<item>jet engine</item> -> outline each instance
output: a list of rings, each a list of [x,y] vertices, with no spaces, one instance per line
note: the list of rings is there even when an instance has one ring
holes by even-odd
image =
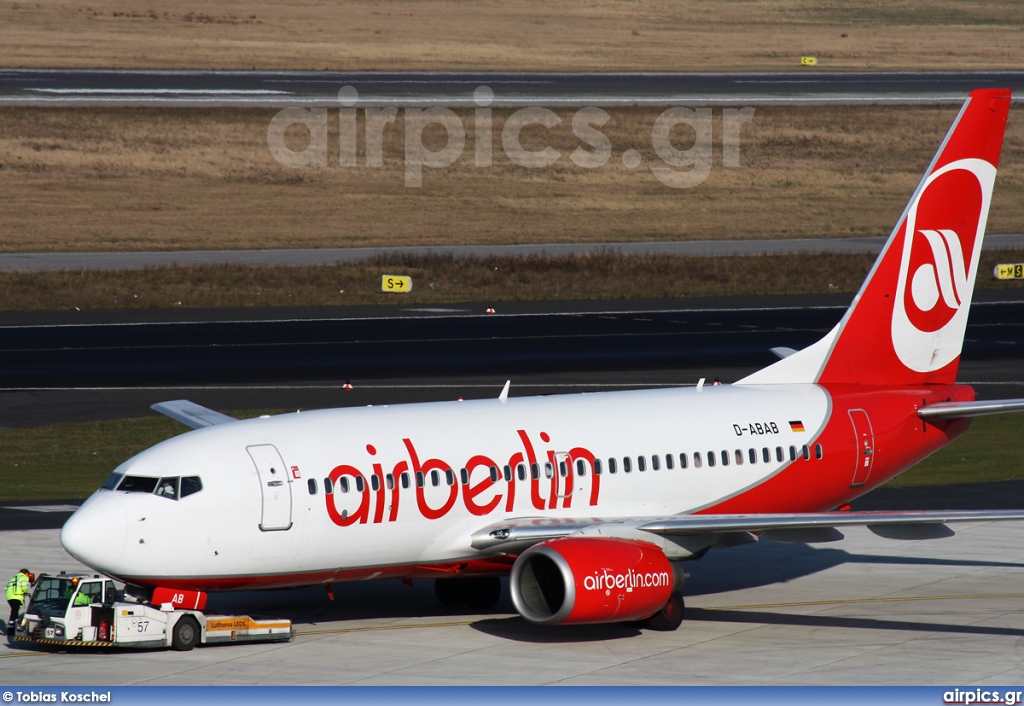
[[[677,583],[675,568],[658,547],[649,542],[602,537],[567,537],[547,541],[533,546],[521,554],[511,570],[510,585],[514,606],[524,618],[537,624],[577,624],[634,621],[652,616],[668,604]]]

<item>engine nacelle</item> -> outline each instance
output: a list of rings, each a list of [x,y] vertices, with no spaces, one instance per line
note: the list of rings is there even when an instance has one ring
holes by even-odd
[[[523,552],[512,568],[510,580],[511,593],[516,609],[526,619],[537,624],[574,624],[631,621],[651,616],[667,604],[676,583],[675,571],[663,552],[653,544],[641,541],[599,537],[569,537],[551,540],[534,546]]]

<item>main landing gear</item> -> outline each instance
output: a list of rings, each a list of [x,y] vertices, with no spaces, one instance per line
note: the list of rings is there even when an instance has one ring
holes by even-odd
[[[669,600],[663,608],[652,616],[643,621],[644,625],[647,629],[658,631],[674,631],[680,626],[684,618],[685,607],[683,598],[677,590],[671,593]]]
[[[642,620],[628,621],[622,624],[630,628],[670,632],[679,628],[684,618],[685,608],[684,601],[679,591],[675,591],[670,594],[669,601],[656,613]]]

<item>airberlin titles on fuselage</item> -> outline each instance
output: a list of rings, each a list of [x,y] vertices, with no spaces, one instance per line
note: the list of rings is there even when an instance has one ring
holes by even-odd
[[[325,502],[328,515],[337,526],[398,521],[400,515],[411,512],[431,521],[445,517],[460,504],[472,515],[485,516],[497,511],[511,513],[516,509],[517,492],[529,494],[519,500],[519,510],[541,511],[572,508],[575,499],[577,505],[597,506],[600,500],[602,465],[592,451],[582,446],[553,447],[549,433],[542,431],[537,436],[546,448],[536,447],[527,431],[520,429],[515,432],[522,448],[516,450],[505,460],[482,454],[473,454],[462,465],[450,463],[450,459],[422,458],[411,438],[402,438],[404,452],[397,462],[385,464],[380,460],[377,446],[366,444],[367,460],[360,464],[365,470],[352,464],[340,464],[332,470],[325,482]],[[735,435],[778,435],[783,429],[778,422],[754,422],[746,426],[732,425]],[[414,490],[415,502],[407,496],[403,503],[403,491]],[[615,474],[616,468],[610,460],[606,472]],[[630,473],[629,461],[624,460],[622,472]],[[351,508],[339,510],[342,497]],[[638,462],[638,471],[645,470]]]
[[[518,486],[529,483],[529,502],[534,510],[571,508],[575,497],[580,494],[590,507],[599,504],[601,474],[594,471],[595,455],[587,449],[577,446],[564,451],[536,448],[525,430],[516,431],[522,446],[502,462],[481,453],[473,455],[460,466],[438,458],[421,459],[413,440],[402,438],[406,456],[386,471],[378,456],[376,447],[368,443],[366,450],[372,470],[368,473],[350,464],[343,464],[334,468],[329,475],[330,485],[338,489],[344,481],[355,485],[354,491],[359,500],[358,507],[351,511],[338,511],[336,498],[347,493],[327,492],[325,498],[328,515],[339,526],[397,521],[401,507],[402,490],[415,488],[415,504],[411,510],[431,521],[449,515],[462,495],[462,503],[471,515],[486,516],[503,504],[505,512],[512,512],[515,505]],[[434,506],[427,496],[429,487],[448,488],[447,497]],[[582,483],[589,478],[589,493],[577,493],[576,480]],[[540,432],[539,439],[545,444],[551,444],[549,433]],[[574,464],[585,463],[584,474],[574,473]],[[459,477],[450,482],[456,468],[460,468]]]

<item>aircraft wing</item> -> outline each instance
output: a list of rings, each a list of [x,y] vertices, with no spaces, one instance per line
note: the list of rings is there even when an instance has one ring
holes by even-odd
[[[865,512],[841,511],[818,513],[719,515],[686,514],[664,517],[606,519],[596,518],[563,519],[529,518],[515,519],[486,527],[472,535],[471,544],[476,549],[519,551],[542,541],[583,533],[594,533],[635,537],[637,532],[670,537],[724,535],[739,533],[756,533],[768,539],[791,542],[809,543],[842,539],[838,527],[865,526],[879,536],[894,539],[933,539],[955,534],[944,523],[1024,520],[1024,510],[990,510],[986,511],[875,511]]]
[[[197,429],[218,424],[237,421],[235,418],[197,404],[188,400],[173,400],[150,405],[152,409],[192,428]]]
[[[1004,413],[1024,411],[1024,398],[983,401],[938,403],[925,406],[918,410],[918,416],[924,420],[963,418]]]

